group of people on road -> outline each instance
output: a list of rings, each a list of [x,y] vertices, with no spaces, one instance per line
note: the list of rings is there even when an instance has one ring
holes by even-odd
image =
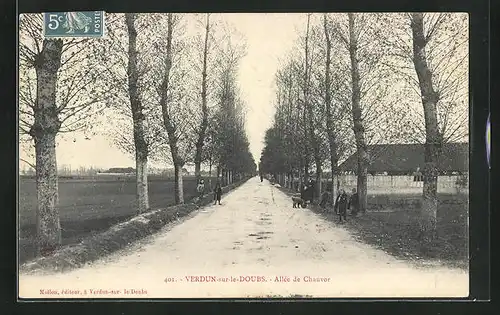
[[[351,210],[351,215],[356,217],[359,207],[359,200],[358,193],[354,187],[350,196],[349,197],[344,189],[340,189],[334,204],[334,212],[339,215],[340,220],[342,223],[342,219],[346,220],[347,210]],[[314,181],[310,180],[301,190],[301,200],[312,203],[314,199]],[[222,189],[220,181],[217,181],[213,191],[214,195],[214,205],[218,203],[220,205],[221,203]],[[197,191],[199,195],[199,198],[203,198],[205,190],[205,183],[203,178],[200,178],[197,185]],[[324,204],[327,199],[324,194],[319,206],[324,206]],[[263,177],[261,173],[260,178],[263,182]]]
[[[350,197],[344,189],[340,189],[338,194],[333,205],[334,210],[335,214],[339,215],[340,221],[345,220],[347,215],[347,211],[351,209],[351,215],[356,216],[359,210],[359,199],[358,194],[355,188],[353,188]],[[319,206],[322,208],[326,208],[327,204],[331,204],[332,197],[330,192],[326,191],[322,196]]]
[[[221,204],[222,189],[220,181],[217,181],[213,191],[214,195],[214,205],[218,203],[220,206]],[[205,183],[203,178],[198,179],[197,190],[199,197],[199,198],[203,198],[205,191]]]
[[[339,215],[341,221],[346,218],[347,214],[347,210],[351,210],[351,215],[356,216],[358,212],[359,206],[359,199],[358,194],[355,188],[352,189],[352,194],[349,196],[344,189],[339,189],[339,194],[336,199],[334,205],[334,209],[335,213]],[[309,180],[307,184],[301,189],[301,199],[307,202],[311,203],[314,201],[315,187],[315,183],[313,180]],[[326,204],[330,198],[330,193],[325,193],[322,197],[320,202],[320,206],[324,208]]]
[[[301,199],[305,201],[306,202],[312,203],[314,199],[314,186],[315,188],[314,182],[313,180],[309,180],[306,185],[305,184],[301,191]]]
[[[351,215],[356,216],[358,212],[359,208],[359,197],[357,192],[355,188],[352,189],[352,193],[349,197],[344,189],[340,189],[339,194],[336,199],[334,207],[335,213],[339,215],[340,222],[345,221],[347,217],[347,210],[351,210]]]

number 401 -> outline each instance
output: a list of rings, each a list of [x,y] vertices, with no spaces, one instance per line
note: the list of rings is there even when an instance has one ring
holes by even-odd
[[[58,28],[59,27],[59,23],[62,23],[63,21],[63,16],[55,14],[50,14],[49,17],[49,21],[48,25],[49,29],[54,30]]]

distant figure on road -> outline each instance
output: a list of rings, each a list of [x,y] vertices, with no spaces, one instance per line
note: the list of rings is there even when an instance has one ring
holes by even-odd
[[[416,171],[413,174],[413,181],[418,182],[422,181],[423,179],[422,172],[420,171],[420,167],[417,167]]]
[[[359,199],[358,194],[355,187],[352,190],[352,194],[349,200],[348,205],[348,209],[351,209],[351,214],[352,216],[356,216],[358,212],[359,208]]]
[[[260,177],[260,181],[263,182],[263,175],[261,173]]]
[[[200,198],[202,198],[204,194],[205,184],[204,185],[204,180],[205,179],[201,178],[198,183],[197,187],[197,191],[199,195]]]
[[[348,204],[348,197],[344,189],[341,189],[335,203],[335,211],[339,216],[339,220],[341,223],[343,218],[345,222],[346,220],[346,216]]]
[[[221,204],[221,200],[222,190],[220,182],[217,182],[215,187],[214,190],[214,205],[218,204],[217,203],[217,201],[219,205]]]

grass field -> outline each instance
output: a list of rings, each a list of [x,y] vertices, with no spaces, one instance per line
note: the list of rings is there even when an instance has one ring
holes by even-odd
[[[368,190],[368,210],[363,216],[347,218],[347,224],[343,225],[359,240],[385,251],[400,258],[417,262],[426,262],[430,260],[438,260],[447,265],[466,269],[468,265],[468,194],[438,194],[439,201],[438,205],[437,226],[435,239],[428,243],[421,242],[419,226],[421,194],[371,194]],[[327,219],[337,224],[339,217],[331,213],[326,214],[320,207],[312,207],[313,211],[323,214]]]
[[[467,201],[449,203],[446,199],[450,196],[440,196],[437,217],[436,237],[430,242],[421,241],[419,226],[420,216],[418,209],[409,210],[405,209],[383,212],[368,212],[363,216],[348,220],[347,228],[361,240],[384,250],[394,256],[417,262],[428,260],[438,260],[450,266],[468,269],[468,210]]]
[[[59,179],[59,210],[61,222],[62,236],[64,245],[78,242],[84,237],[90,234],[102,231],[117,223],[128,219],[136,214],[135,202],[136,198],[136,189],[135,178],[120,178]],[[36,231],[36,209],[37,205],[36,184],[33,179],[21,178],[19,188],[19,215],[20,237],[20,259],[21,263],[33,257],[34,253],[33,237]],[[167,207],[174,204],[174,181],[170,178],[158,178],[152,177],[149,182],[149,191],[150,205],[151,209]],[[183,177],[185,201],[190,200],[196,195],[196,181],[194,177]]]
[[[420,217],[419,207],[409,209],[392,207],[393,211],[377,211],[367,212],[364,216],[348,219],[347,228],[353,232],[360,240],[379,248],[397,257],[418,262],[429,260],[438,260],[448,265],[466,269],[468,265],[468,201],[462,197],[452,198],[448,195],[440,195],[438,206],[436,236],[432,241],[428,242],[421,241],[419,226]]]

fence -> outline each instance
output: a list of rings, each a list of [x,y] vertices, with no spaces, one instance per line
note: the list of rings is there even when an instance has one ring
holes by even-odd
[[[414,176],[367,175],[367,185],[368,193],[405,193],[418,192],[422,190],[423,185],[423,181],[414,181]],[[437,186],[438,192],[447,193],[468,192],[468,181],[467,177],[456,175],[453,176],[438,176],[438,181]],[[357,179],[356,175],[342,175],[338,177],[339,187],[346,189],[351,189],[356,187],[357,183]],[[325,177],[322,181],[322,190],[326,188],[330,190],[331,184],[331,178],[327,179]],[[278,182],[282,185],[289,187],[288,177],[282,176],[278,176]],[[294,182],[295,190],[298,190],[299,179],[295,177]]]
[[[373,176],[368,174],[367,181],[367,187],[386,188],[414,188],[423,187],[423,181],[414,181],[414,176],[399,176],[377,175]],[[458,184],[463,180],[462,176],[454,175],[456,176],[438,176],[438,188],[464,188],[468,186],[466,180],[463,185]],[[343,175],[339,177],[339,181],[341,186],[356,186],[357,178],[355,175]]]

